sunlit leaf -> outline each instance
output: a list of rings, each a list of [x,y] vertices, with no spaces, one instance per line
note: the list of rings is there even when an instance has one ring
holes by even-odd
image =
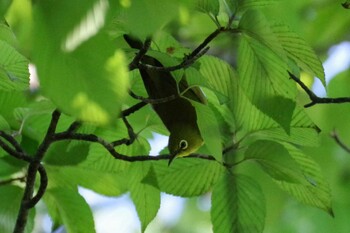
[[[14,48],[17,48],[18,44],[18,42],[13,32],[9,26],[5,22],[1,22],[1,19],[0,22],[0,41],[6,42],[6,43]],[[0,4],[0,12],[1,10],[1,4],[7,1],[2,1]]]
[[[233,69],[229,64],[224,61],[212,56],[203,56],[200,60],[200,72],[206,80],[206,82],[210,89],[213,90],[221,102],[226,102],[232,99],[233,94],[230,88],[231,84],[234,80],[232,79],[238,79],[237,75]],[[228,100],[224,98],[225,96]]]
[[[124,29],[125,32],[133,34],[141,38],[144,38],[151,35],[159,29],[166,25],[168,22],[176,16],[178,7],[178,2],[171,0],[164,0],[161,5],[157,0],[140,0],[136,1],[132,1],[132,4],[125,6],[117,6],[116,10],[120,14],[116,17],[119,24],[118,26]],[[147,24],[144,23],[147,22]]]
[[[67,233],[95,233],[94,224],[92,213],[88,205],[84,199],[80,196],[78,192],[69,189],[57,188],[46,190],[45,197],[49,200],[47,203],[49,208],[56,208],[65,227]]]
[[[78,119],[99,124],[109,124],[118,117],[124,99],[127,95],[128,80],[127,66],[123,51],[117,50],[105,32],[101,31],[103,21],[107,14],[100,4],[106,1],[91,1],[80,4],[76,2],[61,1],[54,4],[40,3],[34,18],[35,31],[33,59],[37,68],[42,91],[48,97],[64,112],[74,116]],[[79,30],[85,22],[93,32],[84,31],[89,34],[78,34]],[[54,38],[51,40],[44,40],[39,38]],[[74,45],[70,43],[75,40]],[[48,16],[49,12],[53,14]],[[59,18],[64,20],[55,20]]]
[[[0,50],[1,54],[0,59],[0,90],[7,90],[5,91],[14,90],[24,90],[28,89],[29,85],[29,80],[28,61],[25,57],[15,50],[15,49],[5,42],[0,40]]]
[[[293,104],[281,104],[278,108],[286,109],[276,114],[274,109],[265,108],[266,104],[277,95],[289,99],[294,99],[296,92],[295,83],[291,82],[287,77],[286,68],[287,70],[286,64],[273,52],[264,45],[254,39],[244,35],[241,39],[239,49],[239,63],[238,68],[240,80],[240,84],[253,104],[263,111],[282,126],[287,132],[289,131],[290,117],[288,113],[293,112],[295,105]],[[290,100],[288,101],[291,103],[294,101]]]
[[[105,172],[91,169],[78,166],[56,166],[46,165],[48,176],[50,181],[49,188],[58,188],[71,189],[75,190],[79,186],[92,190],[100,194],[111,196],[117,196],[122,194],[127,191],[127,181],[125,173],[119,172],[121,173]]]
[[[213,188],[212,199],[211,218],[213,225],[213,232],[230,233],[257,233],[263,231],[265,219],[265,202],[263,193],[259,186],[255,181],[248,177],[243,175],[225,173]]]
[[[276,24],[271,27],[274,33],[277,37],[286,52],[288,57],[289,57],[296,62],[298,66],[299,66],[304,70],[319,78],[325,86],[325,76],[322,64],[320,60],[315,53],[311,47],[307,44],[305,40],[300,37],[287,26],[282,24]]]
[[[148,224],[153,220],[157,213],[160,206],[160,191],[155,187],[149,184],[145,183],[141,183],[141,181],[148,173],[150,169],[150,163],[133,163],[130,169],[129,176],[129,188],[133,202],[136,208],[141,224],[142,232],[144,232]]]
[[[153,162],[153,168],[152,172],[156,175],[155,181],[145,180],[144,182],[148,183],[152,183],[158,187],[162,191],[171,194],[180,196],[187,197],[197,196],[205,193],[209,191],[221,175],[223,168],[218,162],[195,158],[179,158],[174,160],[170,166],[167,165],[168,161],[162,161]]]

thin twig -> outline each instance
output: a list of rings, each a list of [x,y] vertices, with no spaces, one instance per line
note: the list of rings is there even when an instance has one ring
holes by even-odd
[[[350,97],[346,97],[330,98],[324,97],[326,98],[320,97],[319,97],[313,92],[298,78],[295,75],[288,71],[290,78],[297,82],[300,87],[304,90],[309,97],[311,101],[311,102],[303,106],[306,108],[310,107],[316,104],[332,104],[349,103],[350,101]]]
[[[124,117],[128,116],[133,113],[134,113],[146,105],[148,104],[145,102],[140,102],[136,104],[127,109],[126,109],[121,112],[121,116],[125,116]]]
[[[142,47],[128,66],[130,71],[134,70],[134,69],[138,68],[139,65],[141,60],[143,57],[147,52],[151,44],[151,38],[147,38],[145,42]]]
[[[24,182],[26,178],[25,176],[21,176],[23,177],[12,178],[5,180],[1,180],[0,182],[0,186],[3,185],[11,184],[12,183],[17,181],[22,182]]]
[[[185,69],[192,65],[195,62],[209,50],[209,47],[206,47],[193,56],[186,56],[186,59],[185,57],[184,61],[177,65],[173,66],[166,67],[160,66],[156,66],[148,64],[140,63],[139,66],[140,69],[157,70],[155,71],[168,72],[175,71],[181,69]]]
[[[146,98],[141,96],[136,95],[134,92],[130,91],[129,90],[129,95],[135,99],[140,100],[143,102],[151,104],[156,104],[165,103],[175,99],[181,96],[178,95],[171,95],[166,97],[155,99]]]
[[[331,137],[334,138],[338,145],[342,148],[347,152],[350,153],[350,147],[345,144],[345,143],[341,141],[338,135],[335,130],[331,133]]]
[[[71,132],[75,132],[81,125],[81,122],[76,121],[72,123],[67,130],[67,131]]]
[[[132,127],[126,118],[126,117],[123,116],[122,118],[125,125],[127,129],[129,138],[125,138],[111,142],[111,143],[113,146],[114,147],[119,146],[123,144],[127,145],[131,145],[136,139],[137,138],[137,134],[134,131]]]
[[[23,151],[17,142],[12,136],[8,134],[3,131],[0,131],[0,137],[1,137],[7,140],[15,149],[15,150],[13,149],[6,143],[2,140],[0,138],[0,147],[1,147],[10,155],[18,159],[23,160],[29,162],[31,162],[33,159]]]

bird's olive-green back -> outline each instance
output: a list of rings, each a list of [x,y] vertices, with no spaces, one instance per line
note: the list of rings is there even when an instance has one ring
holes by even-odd
[[[199,88],[192,88],[185,92],[181,98],[178,94],[189,88],[185,78],[183,77],[178,86],[170,72],[166,72],[154,69],[140,69],[140,73],[146,90],[150,99],[160,99],[167,98],[171,96],[177,96],[179,97],[162,103],[152,104],[154,109],[170,133],[169,142],[168,146],[171,153],[177,153],[178,156],[184,156],[193,152],[201,146],[203,142],[197,123],[197,117],[195,109],[188,99],[203,103],[205,102],[205,98],[202,92]],[[163,67],[163,65],[156,59],[145,54],[141,60],[142,63],[158,67]],[[125,39],[131,47],[138,48],[143,44],[138,41],[133,41],[129,36]],[[180,148],[180,142],[184,141],[185,140],[188,146],[185,148]]]

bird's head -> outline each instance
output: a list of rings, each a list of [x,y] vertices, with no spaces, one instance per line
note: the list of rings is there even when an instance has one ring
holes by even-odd
[[[170,134],[168,146],[171,156],[169,163],[170,164],[175,157],[182,157],[187,156],[196,151],[203,145],[203,140],[197,126],[193,127],[193,126],[184,125],[182,126],[180,125],[174,130]]]

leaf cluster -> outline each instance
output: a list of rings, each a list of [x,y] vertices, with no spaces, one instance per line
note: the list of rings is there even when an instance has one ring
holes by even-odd
[[[241,169],[242,164],[253,162],[280,188],[303,203],[324,210],[332,215],[330,189],[317,163],[299,148],[317,146],[319,129],[297,101],[297,83],[289,76],[298,77],[302,71],[315,76],[325,85],[324,71],[320,60],[307,42],[282,21],[270,20],[264,13],[262,8],[280,1],[274,0],[226,0],[166,1],[145,0],[133,1],[83,0],[38,1],[29,8],[31,36],[30,45],[20,44],[8,23],[4,21],[0,24],[0,159],[0,216],[7,216],[0,220],[0,232],[32,232],[36,203],[42,198],[53,222],[53,229],[63,225],[68,232],[95,232],[92,211],[78,191],[79,186],[107,196],[118,196],[129,192],[138,214],[142,233],[155,217],[160,206],[160,196],[162,192],[182,197],[193,197],[212,192],[211,220],[214,232],[263,232],[266,211],[264,194],[258,182]],[[186,158],[178,158],[168,167],[167,148],[162,155],[150,156],[150,143],[153,133],[168,135],[167,131],[149,104],[153,101],[170,101],[148,99],[138,69],[156,69],[171,73],[178,83],[184,76],[191,87],[202,87],[209,105],[193,104],[198,116],[198,124],[205,143],[197,153]],[[181,28],[181,14],[202,14],[212,21],[212,31],[202,37],[194,49],[187,48],[179,38],[174,36],[175,28]],[[215,41],[225,37],[233,44],[228,52],[237,55],[236,62],[226,61],[218,56],[206,54]],[[123,39],[123,34],[130,34],[139,38],[149,47],[140,50],[130,49]],[[146,54],[160,60],[164,67],[144,66],[139,58]],[[40,87],[29,85],[29,70],[30,66],[36,66]],[[3,4],[0,13],[5,14],[9,5]],[[34,179],[38,172],[41,179]],[[23,176],[27,179],[14,179]]]

